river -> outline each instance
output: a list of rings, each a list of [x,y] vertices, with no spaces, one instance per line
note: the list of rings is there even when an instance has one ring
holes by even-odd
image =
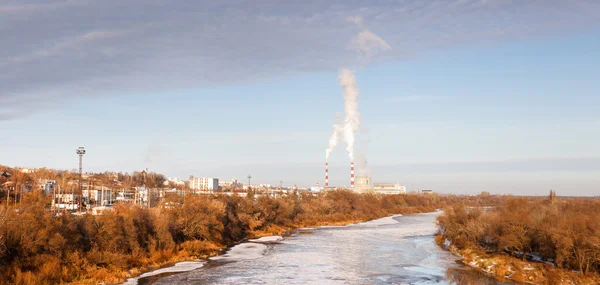
[[[302,229],[293,235],[279,241],[269,240],[241,244],[231,249],[227,254],[196,265],[196,269],[181,273],[164,273],[170,269],[164,269],[160,275],[131,280],[127,284],[284,284],[428,284],[511,284],[497,281],[461,264],[455,256],[441,249],[434,243],[435,225],[435,213],[394,216],[367,222],[340,227],[321,227],[317,229]]]

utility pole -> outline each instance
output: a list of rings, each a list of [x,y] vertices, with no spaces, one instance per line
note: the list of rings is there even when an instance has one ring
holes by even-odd
[[[82,186],[81,182],[82,176],[82,163],[83,155],[86,154],[86,150],[81,145],[76,151],[76,152],[79,156],[79,182],[78,180],[79,188],[79,211],[81,211],[82,205]]]
[[[252,187],[251,186],[251,180],[252,176],[250,175],[247,176],[248,180],[248,188]]]

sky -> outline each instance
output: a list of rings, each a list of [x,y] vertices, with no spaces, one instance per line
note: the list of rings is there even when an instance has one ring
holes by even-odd
[[[600,68],[600,2],[594,0],[546,1],[493,0],[377,1],[110,1],[14,1],[0,0],[0,165],[77,169],[76,147],[85,145],[84,171],[133,171],[147,168],[171,177],[217,177],[224,180],[252,175],[252,183],[310,186],[324,183],[325,151],[337,114],[344,115],[344,102],[338,78],[341,67],[355,72],[361,118],[355,150],[360,175],[371,175],[375,183],[403,183],[409,190],[428,189],[443,193],[471,194],[486,191],[499,194],[545,195],[553,188],[559,195],[600,196]],[[350,160],[342,140],[330,157],[330,185],[348,186]]]

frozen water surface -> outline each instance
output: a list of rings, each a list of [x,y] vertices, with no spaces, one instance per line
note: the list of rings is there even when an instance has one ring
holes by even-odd
[[[257,239],[250,239],[249,242],[262,243],[274,243],[283,240],[283,237],[279,236],[267,236],[269,237],[264,237]]]
[[[457,258],[451,254],[440,249],[433,241],[436,230],[435,221],[436,213],[414,215],[392,216],[377,220],[341,227],[325,227],[316,229],[310,234],[293,235],[282,240],[278,237],[270,237],[254,242],[244,243],[234,247],[224,255],[210,260],[204,267],[191,271],[140,283],[171,284],[341,284],[500,284],[492,279],[456,262]],[[270,244],[277,240],[278,244]]]
[[[141,279],[157,276],[168,274],[178,273],[182,272],[191,271],[200,268],[204,266],[205,262],[201,261],[190,261],[188,262],[181,262],[174,265],[174,266],[163,268],[149,272],[143,274],[138,277],[128,279],[123,285],[134,285],[138,284],[138,280]]]

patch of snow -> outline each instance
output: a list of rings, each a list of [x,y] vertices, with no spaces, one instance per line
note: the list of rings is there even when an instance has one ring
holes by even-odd
[[[179,262],[173,266],[159,269],[149,272],[147,272],[137,277],[130,278],[122,285],[137,285],[140,278],[144,278],[158,275],[168,273],[177,273],[186,272],[198,269],[204,266],[205,262],[199,261],[191,261],[187,262]]]
[[[248,240],[249,242],[258,243],[274,243],[283,240],[283,237],[279,236],[268,236],[266,237],[262,237],[258,239],[252,239]]]
[[[210,260],[219,261],[231,261],[246,260],[255,259],[263,257],[266,250],[267,250],[267,246],[263,244],[259,243],[242,243],[231,248],[227,253],[223,255],[210,258]]]
[[[345,228],[349,226],[347,225],[343,225],[345,226],[320,226],[319,228],[323,229],[338,228]]]
[[[365,222],[359,223],[356,225],[372,226],[376,226],[391,225],[396,224],[399,222],[393,218],[395,217],[399,217],[403,215],[393,215],[391,216],[390,216],[374,220]]]

